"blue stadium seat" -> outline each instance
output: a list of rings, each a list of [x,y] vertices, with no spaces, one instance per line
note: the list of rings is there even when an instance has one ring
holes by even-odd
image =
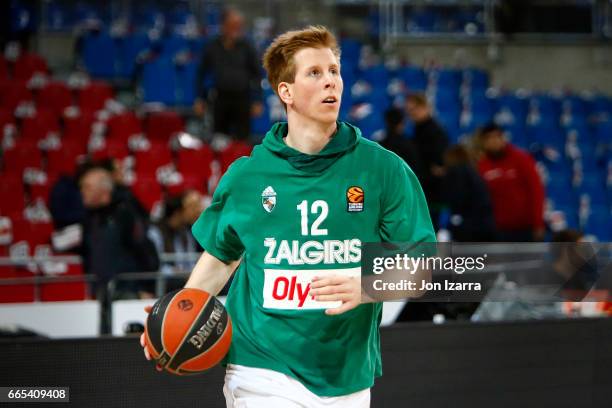
[[[501,126],[507,139],[513,144],[523,149],[527,149],[528,145],[527,133],[524,126],[512,126],[504,125],[506,126]]]
[[[458,137],[457,135],[457,130],[460,129],[460,112],[456,110],[452,109],[453,110],[441,111],[437,111],[435,115],[434,115],[436,119],[447,132],[452,133],[454,137]],[[459,130],[458,134],[462,134]]]
[[[462,81],[462,72],[458,70],[454,69],[442,69],[438,69],[430,71],[430,75],[435,82],[439,88],[450,88],[458,91]]]
[[[612,117],[612,100],[609,96],[598,94],[594,99],[592,103],[592,114],[599,115],[604,114]]]
[[[196,88],[196,79],[199,62],[195,60],[193,60],[185,64],[176,65],[175,69],[176,77],[176,104],[183,106],[192,106],[195,100],[197,91]]]
[[[456,111],[461,110],[462,105],[458,90],[459,89],[443,87],[438,86],[435,90],[433,95],[434,101],[434,107],[436,111],[447,111],[451,110]]]
[[[160,102],[169,105],[174,105],[176,102],[176,92],[177,84],[175,66],[172,60],[167,57],[160,57],[144,64],[142,81],[143,95],[144,102]]]
[[[421,67],[413,66],[406,66],[399,69],[398,76],[403,81],[409,92],[419,91],[423,91],[427,88],[428,80],[426,75],[424,71]]]
[[[115,41],[107,32],[101,32],[97,33],[91,33],[85,36],[83,43],[82,57],[85,66],[89,74],[95,78],[114,78],[116,73],[115,64],[117,52]]]
[[[462,71],[462,75],[463,83],[469,86],[470,89],[486,90],[489,86],[489,76],[487,72],[481,69],[475,68],[469,68]]]
[[[558,127],[543,125],[545,126],[529,126],[526,128],[527,132],[527,138],[529,142],[541,146],[547,146],[556,148],[563,152],[564,148],[565,139],[564,135]]]
[[[517,126],[524,125],[527,116],[528,108],[528,101],[524,98],[519,97],[512,94],[504,94],[497,98],[498,111],[502,109],[507,109],[511,112],[515,119],[515,123]]]
[[[597,171],[585,171],[580,184],[575,187],[576,192],[580,194],[584,194],[591,197],[593,203],[606,204],[607,202],[605,181],[601,172],[596,170]]]
[[[478,114],[485,114],[493,117],[497,110],[497,101],[494,99],[487,96],[484,90],[475,89],[464,95],[463,100],[470,108],[474,112]]]
[[[117,76],[124,78],[132,78],[135,72],[136,64],[138,58],[141,53],[146,52],[150,46],[150,41],[147,35],[143,33],[135,33],[116,40],[116,57],[115,66]]]
[[[551,116],[555,118],[559,117],[561,113],[561,102],[557,99],[549,95],[545,94],[536,94],[531,97],[529,102],[531,108],[537,108],[542,116]]]
[[[353,39],[344,38],[340,40],[341,55],[343,59],[345,58],[351,61],[357,61],[358,63],[360,57],[362,44],[358,41]]]
[[[579,96],[575,95],[566,95],[562,100],[562,105],[563,109],[567,109],[573,114],[583,115],[585,116],[590,113],[590,107],[588,102],[583,98]]]
[[[386,88],[388,84],[389,80],[389,73],[386,67],[382,64],[377,64],[379,65],[372,66],[362,70],[361,77],[363,79],[370,83],[373,87],[382,88]]]
[[[585,221],[583,228],[584,234],[591,234],[596,236],[600,242],[608,242],[612,241],[612,219],[609,208],[604,206],[593,206],[588,217]]]
[[[594,128],[595,132],[594,131],[596,142],[599,143],[608,144],[612,144],[612,118],[610,120],[596,124]]]
[[[163,38],[161,42],[161,52],[163,56],[174,57],[177,53],[190,51],[189,42],[184,37],[175,34],[171,34]]]
[[[364,105],[369,106],[370,113],[362,117],[353,117],[351,121],[353,123],[360,128],[363,136],[370,139],[375,132],[381,129],[384,129],[384,115],[382,110],[378,109],[375,105],[367,104],[361,104],[362,108]]]

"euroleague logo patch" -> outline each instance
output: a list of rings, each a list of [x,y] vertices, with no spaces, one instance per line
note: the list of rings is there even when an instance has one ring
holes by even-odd
[[[359,212],[363,211],[364,201],[364,192],[362,188],[358,186],[353,186],[348,188],[346,193],[347,201],[347,212]]]
[[[193,304],[191,300],[187,299],[183,299],[178,302],[178,308],[183,311],[188,311],[192,309],[193,308]]]

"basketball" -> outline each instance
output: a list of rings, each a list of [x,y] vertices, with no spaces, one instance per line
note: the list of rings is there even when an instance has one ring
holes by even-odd
[[[170,293],[160,298],[154,305],[145,324],[146,346],[152,357],[162,368],[171,373],[179,375],[197,374],[218,364],[228,352],[231,343],[232,333],[232,327],[230,318],[225,308],[217,298],[202,290],[189,288],[185,288]]]
[[[359,203],[363,202],[364,196],[363,189],[355,186],[348,189],[347,196],[349,202],[354,203]]]

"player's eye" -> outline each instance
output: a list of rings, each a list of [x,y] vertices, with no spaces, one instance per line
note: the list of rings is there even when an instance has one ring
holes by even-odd
[[[311,76],[317,76],[321,73],[320,72],[318,69],[314,69],[309,72],[310,77]]]
[[[330,74],[331,72],[334,76],[335,75],[339,74],[339,70],[336,68],[331,68],[330,70]]]

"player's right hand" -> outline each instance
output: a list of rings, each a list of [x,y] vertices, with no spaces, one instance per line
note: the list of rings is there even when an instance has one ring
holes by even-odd
[[[146,346],[146,337],[144,332],[143,332],[140,337],[140,344],[142,348],[143,346],[143,351],[146,359],[148,360],[152,360],[152,358]],[[145,306],[144,310],[148,315],[151,311],[153,306]],[[156,363],[156,367],[155,367],[157,371],[162,371],[162,367]]]

